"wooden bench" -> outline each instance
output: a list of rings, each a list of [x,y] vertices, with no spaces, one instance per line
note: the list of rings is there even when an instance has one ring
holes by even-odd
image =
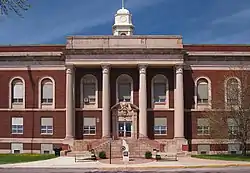
[[[96,160],[95,154],[90,152],[83,152],[85,153],[76,154],[75,157],[75,162],[82,161],[91,161]]]
[[[156,154],[156,160],[158,156],[159,158],[160,156],[160,160],[171,160],[178,161],[177,153],[171,153],[159,152],[157,153]]]

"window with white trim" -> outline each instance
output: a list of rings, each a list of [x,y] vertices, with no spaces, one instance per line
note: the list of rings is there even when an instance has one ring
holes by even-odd
[[[154,118],[154,134],[157,135],[166,135],[167,133],[167,118]]]
[[[52,135],[53,133],[53,118],[48,118],[49,117],[45,118],[41,118],[41,134],[44,135]]]
[[[41,85],[41,98],[42,96],[41,101],[42,105],[52,105],[53,103],[53,82],[49,79],[43,79],[43,81],[41,83],[42,87]]]
[[[12,82],[11,87],[12,85],[12,100],[11,98],[12,104],[18,105],[22,105],[24,101],[24,85],[22,80],[20,79],[14,79]]]
[[[131,77],[127,75],[122,75],[118,77],[117,82],[117,101],[120,102],[132,102],[132,91],[133,81]]]
[[[197,135],[208,135],[210,134],[210,130],[209,119],[207,118],[198,118],[197,121]]]
[[[235,106],[237,106],[240,102],[240,81],[236,78],[231,78],[227,80],[226,85],[226,89],[225,87],[226,93],[226,103],[228,107]]]
[[[198,80],[197,83],[197,104],[208,104],[209,100],[209,85],[207,80],[203,78],[202,78]]]
[[[23,117],[12,117],[12,134],[23,134]]]
[[[167,100],[167,96],[168,84],[167,78],[163,75],[155,75],[157,76],[153,77],[152,81],[152,85],[153,89],[152,94],[153,103],[156,104],[166,104]]]
[[[97,81],[96,77],[92,75],[85,75],[82,80],[82,90],[81,88],[82,92],[82,98],[81,96],[82,100],[82,105],[97,105],[97,91],[98,93]]]
[[[83,134],[86,135],[95,135],[96,133],[96,118],[89,118],[85,117],[84,119],[83,117],[83,123],[84,125],[83,130]]]

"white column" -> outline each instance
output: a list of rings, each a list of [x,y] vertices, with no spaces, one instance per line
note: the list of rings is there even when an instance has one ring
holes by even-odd
[[[139,137],[147,137],[147,89],[146,84],[147,86],[146,77],[146,70],[147,66],[145,65],[139,65]]]
[[[110,137],[110,119],[111,121],[110,114],[110,89],[109,70],[109,66],[102,66],[103,81],[102,86],[102,137]]]
[[[174,110],[175,108],[174,115],[174,137],[177,138],[184,138],[184,105],[183,80],[183,66],[181,65],[178,66],[177,65],[175,70],[176,70],[175,82],[174,103]]]
[[[66,72],[66,137],[64,138],[69,139],[73,139],[74,135],[74,128],[73,130],[74,124],[74,113],[73,102],[74,104],[73,95],[73,89],[74,85],[73,84],[74,80],[73,78],[74,74],[74,70],[73,66],[69,66],[71,67],[67,67]]]

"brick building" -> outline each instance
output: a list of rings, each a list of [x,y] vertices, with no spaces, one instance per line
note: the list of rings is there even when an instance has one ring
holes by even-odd
[[[74,151],[96,148],[108,141],[111,136],[114,142],[123,139],[140,143],[152,149],[162,146],[164,151],[190,151],[194,153],[239,150],[238,144],[216,144],[210,134],[208,121],[202,116],[205,110],[223,109],[225,105],[214,105],[215,100],[227,100],[225,95],[217,96],[215,93],[218,88],[223,88],[225,83],[230,81],[224,77],[230,71],[230,67],[237,64],[238,60],[247,62],[250,57],[250,46],[242,45],[189,45],[183,44],[181,36],[132,35],[134,30],[131,13],[127,9],[123,8],[116,12],[112,36],[75,36],[67,37],[67,45],[0,46],[0,113],[1,117],[0,126],[0,152],[4,153],[15,152],[37,152],[45,153],[52,152],[54,147],[63,146],[70,146]]]

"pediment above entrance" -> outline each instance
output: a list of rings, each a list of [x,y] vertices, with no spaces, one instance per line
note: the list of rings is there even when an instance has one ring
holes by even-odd
[[[121,102],[119,103],[118,103],[111,108],[113,115],[116,114],[114,115],[125,117],[137,115],[137,113],[139,109],[136,105],[129,103],[125,102]]]

